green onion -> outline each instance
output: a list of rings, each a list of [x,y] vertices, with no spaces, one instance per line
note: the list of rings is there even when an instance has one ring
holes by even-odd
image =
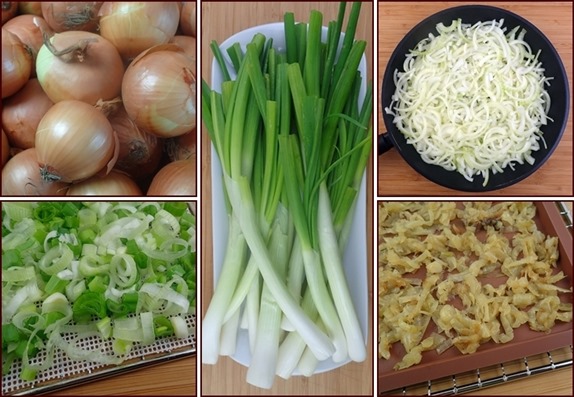
[[[220,355],[233,355],[239,325],[248,328],[251,359],[246,381],[261,388],[271,387],[275,373],[288,378],[298,364],[302,373],[312,373],[319,360],[331,359],[337,363],[349,359],[362,362],[366,356],[365,342],[344,275],[341,254],[348,238],[349,228],[371,147],[372,86],[369,82],[365,98],[359,96],[364,77],[357,71],[367,42],[354,40],[361,3],[353,3],[343,42],[341,38],[346,6],[341,2],[337,20],[329,23],[327,42],[321,42],[323,17],[319,11],[312,11],[308,23],[296,23],[294,13],[284,14],[285,55],[272,48],[272,41],[257,33],[245,47],[245,53],[240,53],[237,42],[227,50],[234,68],[228,71],[222,50],[213,42],[211,47],[224,76],[222,85],[213,89],[203,82],[202,117],[222,167],[222,176],[229,229],[221,273],[202,324],[202,361],[213,365]]]

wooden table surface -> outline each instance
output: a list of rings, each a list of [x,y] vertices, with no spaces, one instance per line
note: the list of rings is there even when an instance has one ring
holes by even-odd
[[[571,196],[573,175],[572,150],[573,141],[572,122],[572,109],[570,109],[568,121],[564,134],[558,147],[547,162],[535,173],[522,181],[510,187],[486,193],[490,196]],[[479,2],[472,4],[488,4],[507,9],[522,16],[534,24],[546,35],[556,48],[565,66],[568,75],[571,97],[573,80],[572,65],[572,2]],[[379,24],[378,71],[378,87],[381,87],[383,75],[390,55],[398,43],[411,28],[428,16],[438,11],[469,2],[379,2],[378,9]],[[430,196],[477,195],[473,193],[458,192],[433,183],[419,174],[407,164],[394,148],[378,157],[378,195],[383,196]],[[379,106],[378,113],[379,133],[386,131]]]
[[[342,395],[346,394],[361,395],[373,395],[373,376],[372,345],[370,341],[367,347],[369,354],[365,362],[348,364],[338,369],[309,378],[301,377],[293,377],[286,381],[276,376],[273,388],[269,390],[258,389],[246,383],[246,368],[238,364],[228,357],[221,357],[216,365],[201,365],[201,391],[202,395],[247,394],[260,395],[303,394]],[[297,21],[307,21],[310,9],[318,9],[323,12],[325,22],[336,18],[339,3],[313,2],[254,2],[234,3],[206,2],[202,5],[202,76],[210,83],[212,55],[207,44],[215,39],[219,44],[228,37],[246,28],[265,23],[282,21],[283,14],[288,11],[294,12]],[[202,252],[202,307],[204,313],[211,299],[213,282],[212,270],[211,217],[210,199],[211,195],[209,141],[205,130],[202,134]],[[356,36],[368,40],[367,54],[372,53],[372,22],[371,3],[364,3],[361,10],[361,19]],[[368,70],[372,71],[372,58],[368,56]],[[372,199],[373,194],[372,186],[368,186],[368,196]],[[369,303],[374,298],[369,288]],[[372,263],[371,247],[368,251]],[[367,338],[372,341],[372,334]],[[369,287],[373,283],[369,279]]]
[[[129,395],[153,396],[162,395],[174,395],[189,396],[196,395],[196,356],[179,359],[132,371],[127,373],[69,388],[46,395],[47,396],[96,396]]]

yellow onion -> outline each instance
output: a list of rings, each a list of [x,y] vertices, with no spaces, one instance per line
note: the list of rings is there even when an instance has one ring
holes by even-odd
[[[42,2],[38,1],[39,2],[18,2],[18,7],[20,15],[21,14],[27,14],[36,15],[42,17],[42,7],[41,9]]]
[[[136,183],[126,174],[116,170],[112,170],[109,174],[102,176],[97,175],[79,183],[71,185],[70,186],[67,192],[67,196],[141,196],[142,192]]]
[[[98,11],[104,2],[70,2],[42,2],[41,7],[43,17],[52,29],[56,32],[73,31],[71,30],[96,32],[98,27]]]
[[[33,60],[29,50],[27,48],[17,36],[4,28],[2,28],[2,69],[1,73],[2,85],[2,99],[14,94],[27,82],[31,74]]]
[[[7,22],[3,27],[7,30],[15,34],[27,48],[31,53],[33,62],[31,75],[35,76],[35,64],[38,53],[43,44],[43,32],[50,36],[54,33],[42,17],[28,14],[23,15],[18,15]]]
[[[141,129],[129,118],[124,108],[122,107],[108,118],[113,128],[117,135],[119,144],[119,155],[115,167],[129,174],[136,179],[147,178],[150,174],[155,172],[159,166],[162,155],[163,141]]]
[[[180,26],[183,33],[185,35],[196,37],[196,2],[186,1],[188,2],[183,2],[183,6],[181,11],[180,20]]]
[[[54,104],[43,91],[37,79],[30,79],[22,89],[15,94],[4,101],[4,105],[2,109],[2,123],[11,145],[23,149],[34,147],[36,131],[40,121],[45,114]]]
[[[172,39],[176,32],[180,17],[179,8],[176,2],[105,2],[100,11],[100,34],[114,44],[124,60],[131,60],[143,51],[155,45],[167,43]]]
[[[6,135],[3,129],[2,132],[2,167],[5,165],[8,160],[10,156],[10,146]]]
[[[180,160],[169,163],[160,169],[153,179],[147,191],[147,196],[191,196],[196,194],[196,156],[194,153],[189,160]]]
[[[48,182],[43,179],[40,174],[35,148],[31,148],[18,153],[7,162],[2,170],[2,195],[7,196],[44,196],[48,195],[55,196],[62,196],[66,194],[68,184],[61,182]]]
[[[190,132],[180,136],[172,138],[167,139],[165,144],[167,153],[171,161],[183,160],[187,160],[196,154],[197,143],[197,139],[196,128]]]
[[[139,127],[161,137],[167,138],[181,135],[195,128],[196,124],[196,81],[191,60],[179,46],[173,44],[154,46],[141,54],[130,64],[125,73],[122,83],[122,97],[126,111]]]
[[[121,85],[124,69],[122,60],[114,46],[106,39],[94,33],[79,31],[70,31],[56,34],[42,45],[37,57],[36,66],[37,75],[43,89],[54,103],[64,100],[73,99],[95,105],[99,100],[108,101],[120,96]]]
[[[37,130],[35,144],[42,177],[47,181],[75,182],[89,178],[102,170],[109,172],[115,163],[118,149],[117,138],[107,118],[96,108],[83,102],[70,100],[58,102],[50,108],[40,122]]]
[[[174,38],[173,43],[177,45],[184,50],[185,54],[190,58],[192,67],[192,71],[194,75],[197,75],[196,70],[196,63],[197,65],[196,58],[197,58],[196,53],[196,38],[190,36],[176,35]]]
[[[12,18],[17,15],[18,9],[18,2],[2,2],[1,4],[2,16],[2,25]]]

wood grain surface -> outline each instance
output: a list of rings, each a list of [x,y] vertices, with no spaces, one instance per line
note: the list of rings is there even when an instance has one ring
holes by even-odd
[[[69,388],[46,395],[47,396],[103,396],[122,395],[143,396],[174,395],[189,396],[196,395],[196,356],[180,359],[152,366],[116,376]]]
[[[567,126],[559,145],[548,161],[532,175],[520,182],[510,187],[486,193],[490,196],[571,196],[573,192],[573,176],[572,147],[573,143],[572,122],[572,108],[570,110]],[[408,31],[424,18],[444,9],[469,2],[379,2],[378,9],[378,63],[378,87],[380,88],[389,57],[396,46]],[[572,2],[479,2],[472,4],[488,4],[509,10],[522,16],[534,24],[546,35],[556,48],[565,66],[569,80],[570,92],[572,97]],[[433,196],[476,195],[476,193],[461,192],[440,186],[424,178],[408,165],[394,148],[378,157],[378,184],[377,189],[379,196]],[[379,133],[385,132],[385,128],[379,105],[378,113]]]
[[[351,363],[332,371],[307,378],[299,376],[286,380],[276,377],[273,388],[269,390],[258,389],[246,383],[246,368],[227,357],[221,357],[216,365],[201,365],[201,394],[207,395],[373,395],[373,386],[372,335],[368,335],[367,360],[362,363]],[[212,39],[220,43],[230,36],[246,28],[266,23],[282,21],[283,14],[288,11],[294,12],[297,21],[307,21],[310,9],[317,9],[323,12],[325,21],[336,19],[338,2],[248,2],[238,3],[202,2],[202,76],[210,82],[212,56],[208,46]],[[213,289],[212,256],[210,155],[209,150],[210,144],[206,131],[202,131],[202,190],[201,195],[202,211],[202,309],[204,314],[210,301]],[[356,36],[368,42],[367,52],[368,73],[372,73],[372,3],[364,3],[361,10],[361,17]],[[369,200],[366,208],[372,209],[373,187],[369,182],[367,192]],[[372,288],[372,280],[369,278],[369,302],[373,301]],[[368,245],[369,263],[372,263],[372,246]],[[367,225],[368,235],[372,234],[372,225]],[[372,319],[370,319],[369,329],[372,329]],[[372,172],[367,180],[372,181]],[[373,271],[368,271],[370,277]]]

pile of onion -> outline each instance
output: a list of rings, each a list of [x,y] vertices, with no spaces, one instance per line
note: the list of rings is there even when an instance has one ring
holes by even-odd
[[[196,83],[196,2],[3,2],[2,59],[2,196],[44,195],[103,196],[191,196],[196,195]]]

